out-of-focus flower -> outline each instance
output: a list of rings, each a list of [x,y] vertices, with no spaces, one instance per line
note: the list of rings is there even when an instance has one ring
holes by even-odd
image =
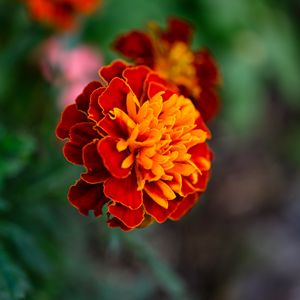
[[[161,223],[168,219],[177,220],[187,213],[196,203],[201,193],[205,191],[210,173],[212,154],[206,142],[210,134],[199,113],[190,100],[172,90],[164,80],[146,66],[129,66],[121,61],[117,61],[99,70],[100,80],[89,83],[73,104],[68,106],[64,111],[56,131],[58,137],[67,140],[63,151],[66,159],[72,163],[85,166],[86,170],[78,181],[69,189],[68,200],[84,215],[93,210],[96,216],[101,216],[103,205],[107,205],[108,227],[120,227],[125,231],[147,226],[155,221]]]
[[[40,52],[41,52],[41,64],[42,72],[46,79],[56,86],[60,91],[59,102],[59,106],[63,108],[67,105],[71,104],[81,92],[87,82],[97,79],[96,74],[103,61],[100,51],[88,45],[82,44],[69,48],[62,39],[56,38],[51,38],[42,45]]]
[[[190,25],[183,21],[175,18],[171,18],[168,24],[168,28],[164,31],[154,23],[149,24],[149,32],[132,31],[118,38],[114,44],[114,48],[125,56],[131,59],[137,64],[147,65],[152,68],[162,77],[179,87],[181,93],[192,100],[197,109],[201,112],[202,117],[204,121],[208,121],[215,116],[219,108],[219,101],[216,89],[220,81],[220,77],[218,68],[212,56],[207,49],[201,49],[194,52],[191,50],[190,43],[192,35],[192,29]]]
[[[83,14],[89,14],[94,11],[99,4],[101,0],[24,0],[26,1],[31,14],[33,18],[41,22],[49,24],[63,30],[70,29],[75,25],[75,20],[78,15]]]

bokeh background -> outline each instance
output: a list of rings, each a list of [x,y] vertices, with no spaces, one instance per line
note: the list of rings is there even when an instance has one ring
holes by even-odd
[[[78,28],[70,32],[57,32],[31,19],[23,1],[1,0],[0,9],[0,300],[28,299],[33,300],[142,299],[265,300],[300,300],[300,45],[300,2],[296,0],[283,1],[267,0],[151,0],[103,0],[103,4],[90,16],[80,18]],[[213,134],[211,145],[215,153],[212,179],[204,196],[190,214],[178,222],[170,222],[129,233],[107,229],[104,220],[81,216],[67,201],[67,190],[79,175],[81,169],[66,162],[61,152],[62,145],[55,137],[55,129],[60,113],[66,86],[72,84],[64,77],[54,75],[58,63],[44,62],[43,44],[51,37],[59,40],[67,49],[87,45],[97,53],[100,62],[108,63],[116,57],[110,46],[116,35],[132,29],[142,29],[153,19],[164,27],[168,16],[181,16],[195,26],[194,47],[208,46],[218,61],[222,74],[222,108],[218,117],[209,124]]]

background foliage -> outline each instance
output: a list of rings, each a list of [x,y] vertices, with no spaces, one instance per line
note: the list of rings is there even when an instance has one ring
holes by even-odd
[[[107,230],[102,220],[81,217],[66,201],[67,188],[78,176],[80,169],[65,162],[61,153],[61,144],[55,139],[54,130],[60,114],[57,103],[57,90],[43,79],[37,63],[37,48],[48,37],[54,34],[50,29],[31,20],[22,1],[1,0],[0,5],[0,270],[0,300],[28,299],[39,300],[62,299],[82,300],[87,299],[187,299],[226,300],[279,299],[300,300],[300,206],[299,202],[300,192],[300,63],[299,26],[300,8],[299,1],[247,0],[151,0],[104,0],[103,5],[91,16],[81,20],[78,30],[64,36],[71,43],[88,43],[100,49],[107,63],[117,56],[111,51],[111,44],[116,35],[134,28],[145,28],[148,21],[155,20],[164,25],[168,16],[180,16],[190,21],[195,27],[194,47],[205,45],[212,50],[219,63],[223,78],[222,96],[223,104],[219,118],[210,124],[214,137],[211,144],[216,153],[213,175],[208,191],[196,208],[180,222],[153,226],[147,229],[126,234],[118,230]]]

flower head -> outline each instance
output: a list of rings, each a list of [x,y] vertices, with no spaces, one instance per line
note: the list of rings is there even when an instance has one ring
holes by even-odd
[[[88,14],[95,10],[96,6],[99,4],[99,0],[25,0],[27,4],[33,18],[44,23],[48,23],[60,29],[68,29],[72,28],[75,24],[75,19],[78,14]]]
[[[114,44],[115,49],[138,64],[146,65],[152,68],[162,77],[171,82],[178,87],[181,93],[192,100],[197,109],[201,112],[202,117],[205,121],[209,120],[215,116],[219,107],[219,102],[216,88],[219,83],[220,77],[217,66],[213,58],[207,49],[201,49],[195,52],[191,50],[190,43],[192,35],[192,29],[190,25],[183,21],[175,18],[169,20],[168,28],[164,31],[154,23],[150,24],[148,33],[137,31],[132,31],[118,38]]]
[[[101,215],[103,206],[107,204],[108,226],[119,227],[126,231],[140,227],[144,227],[155,221],[161,223],[169,219],[178,220],[192,208],[206,187],[209,177],[212,155],[206,141],[210,137],[210,133],[193,104],[190,100],[172,90],[164,80],[146,66],[129,66],[121,61],[115,61],[112,65],[101,68],[99,72],[100,80],[91,82],[77,98],[75,103],[66,108],[57,127],[57,137],[68,140],[63,149],[67,160],[75,164],[83,165],[86,169],[79,180],[70,189],[68,196],[70,202],[83,214],[87,215],[91,209],[97,217]]]

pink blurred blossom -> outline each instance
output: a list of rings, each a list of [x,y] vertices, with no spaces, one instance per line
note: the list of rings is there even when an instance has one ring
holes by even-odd
[[[64,40],[57,38],[50,38],[41,46],[41,67],[44,77],[59,89],[58,106],[62,108],[74,102],[77,95],[81,93],[82,90],[88,82],[97,79],[97,72],[104,62],[100,51],[86,44],[81,44],[74,47],[68,47],[64,41]]]

